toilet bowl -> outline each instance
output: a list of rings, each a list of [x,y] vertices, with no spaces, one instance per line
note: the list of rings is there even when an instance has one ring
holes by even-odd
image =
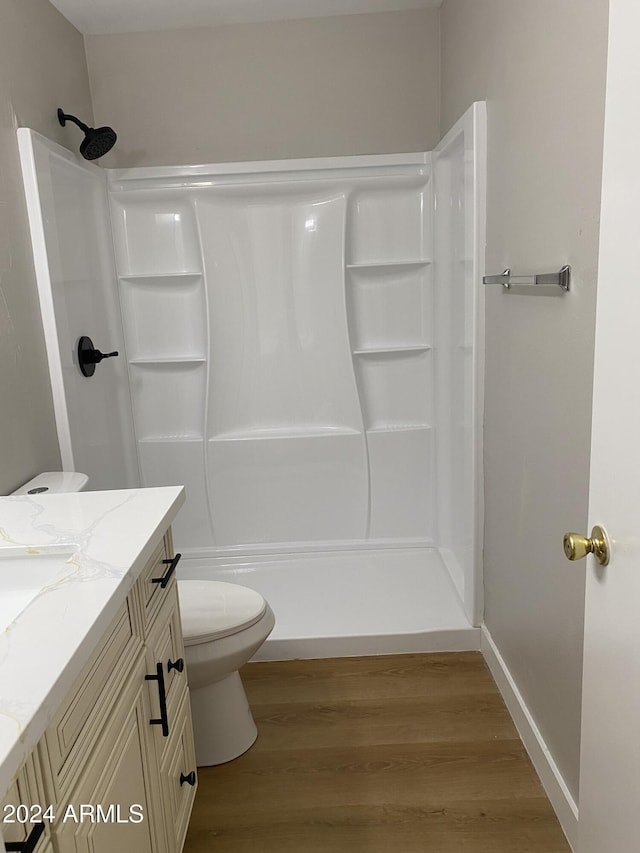
[[[257,731],[238,671],[262,645],[274,627],[275,617],[270,607],[259,593],[240,585],[214,581],[178,580],[178,590],[190,693],[197,764],[203,766],[225,763],[237,757],[250,748],[257,736]]]
[[[225,763],[244,753],[256,741],[257,731],[238,671],[255,653],[269,636],[275,624],[274,614],[265,599],[254,590],[234,584],[214,581],[178,580],[178,591],[191,703],[197,765],[204,766]],[[87,475],[71,472],[47,472],[30,480],[12,494],[17,495],[81,491],[87,486]]]

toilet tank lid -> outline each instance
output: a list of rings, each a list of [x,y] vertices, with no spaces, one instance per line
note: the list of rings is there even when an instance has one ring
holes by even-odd
[[[214,581],[178,580],[178,587],[182,627],[185,646],[195,645],[228,636],[250,627],[261,619],[266,610],[266,601],[257,591],[236,584]]]
[[[83,490],[88,482],[88,475],[77,472],[44,472],[39,474],[24,484],[11,495],[19,495],[49,493],[55,493],[78,492]]]

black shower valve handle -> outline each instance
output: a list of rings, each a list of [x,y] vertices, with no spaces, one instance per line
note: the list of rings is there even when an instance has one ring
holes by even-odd
[[[109,353],[103,353],[99,350],[95,348],[90,337],[86,336],[82,336],[79,340],[77,350],[79,367],[83,375],[87,377],[92,377],[95,371],[95,366],[100,363],[103,359],[115,357],[119,355],[118,351],[113,351]]]
[[[110,353],[103,353],[95,348],[93,351],[88,353],[85,357],[85,362],[94,363],[96,364],[101,362],[104,359],[119,356],[119,351],[114,351]]]

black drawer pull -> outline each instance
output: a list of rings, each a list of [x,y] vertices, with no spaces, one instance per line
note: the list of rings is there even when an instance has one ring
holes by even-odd
[[[191,786],[195,786],[196,780],[196,775],[195,771],[191,771],[189,774],[185,775],[181,773],[180,780],[180,787],[186,782]]]
[[[152,578],[151,583],[159,583],[162,589],[166,588],[172,575],[176,568],[181,557],[181,553],[177,553],[172,559],[166,559],[162,560],[163,564],[168,565],[168,569],[162,577],[158,578]]]
[[[168,661],[167,666],[167,671],[169,672],[174,668],[178,673],[182,673],[184,670],[184,658],[178,658],[175,662],[170,660]]]
[[[162,733],[164,737],[169,737],[169,728],[164,677],[162,663],[157,663],[156,675],[145,675],[145,680],[150,681],[155,679],[158,683],[158,687],[160,707],[160,718],[148,720],[151,725],[160,725],[162,728]]]
[[[7,853],[33,853],[38,842],[45,830],[45,822],[36,822],[27,839],[21,842],[5,842],[4,846]],[[195,782],[195,773],[194,780]]]

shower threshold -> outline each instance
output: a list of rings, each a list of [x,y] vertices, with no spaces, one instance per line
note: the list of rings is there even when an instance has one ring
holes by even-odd
[[[275,629],[253,660],[278,660],[386,654],[476,650],[480,648],[480,629],[470,624],[437,548],[399,548],[381,550],[341,551],[238,557],[208,561],[201,558],[185,560],[181,577],[204,578],[241,584],[257,590],[268,600],[276,616]]]

